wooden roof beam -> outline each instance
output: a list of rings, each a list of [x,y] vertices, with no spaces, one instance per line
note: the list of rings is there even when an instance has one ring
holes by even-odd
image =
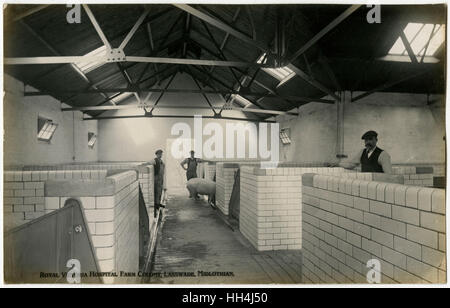
[[[183,4],[172,4],[182,10],[188,12],[192,15],[212,25],[257,48],[261,50],[266,53],[270,53],[269,47],[265,44],[257,41],[237,30],[217,19],[216,19],[189,5]],[[327,87],[311,77],[300,69],[291,63],[287,66],[296,73],[299,77],[303,79],[310,84],[323,92],[329,95],[335,99],[340,100],[340,97],[333,91],[327,88]]]
[[[291,63],[295,60],[301,55],[305,52],[311,47],[318,41],[333,29],[348,17],[360,7],[362,6],[360,5],[353,5],[348,8],[341,14],[318,33],[305,44],[298,50],[292,56],[289,61]]]

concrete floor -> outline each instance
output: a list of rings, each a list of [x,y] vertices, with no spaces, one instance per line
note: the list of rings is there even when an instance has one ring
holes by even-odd
[[[239,230],[235,230],[213,209],[204,201],[195,201],[187,198],[187,192],[175,196],[171,196],[167,205],[157,244],[154,264],[152,273],[159,276],[150,279],[149,283],[168,284],[268,284],[277,283],[292,284],[301,282],[301,251],[258,252],[241,234]],[[203,276],[198,271],[209,272],[220,272],[221,276],[210,276],[214,274]],[[180,274],[185,275],[193,275],[189,277],[173,277]],[[232,273],[232,276],[223,276],[224,273]]]

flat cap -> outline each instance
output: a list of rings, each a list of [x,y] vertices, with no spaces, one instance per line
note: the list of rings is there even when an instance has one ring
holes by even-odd
[[[158,149],[155,153],[156,155],[160,153],[162,153],[164,152],[160,149]]]
[[[367,131],[366,134],[365,132],[361,139],[366,140],[364,139],[369,139],[375,137],[375,139],[378,135],[377,132],[376,132],[372,130],[371,131]]]

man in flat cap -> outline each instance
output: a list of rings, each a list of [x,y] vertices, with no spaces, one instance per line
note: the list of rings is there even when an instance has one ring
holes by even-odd
[[[165,165],[162,159],[163,151],[160,149],[155,152],[156,156],[154,160],[150,162],[154,167],[154,217],[156,217],[160,207],[165,207],[161,203],[161,201],[163,190],[166,190],[165,185],[164,176],[165,178]]]
[[[343,162],[338,165],[342,167],[348,169],[353,169],[359,165],[361,165],[361,172],[379,173],[383,173],[392,174],[392,170],[391,161],[390,155],[384,150],[380,149],[377,145],[378,139],[378,135],[374,130],[365,132],[361,139],[364,140],[365,148],[360,151],[358,155],[351,160],[347,162]]]

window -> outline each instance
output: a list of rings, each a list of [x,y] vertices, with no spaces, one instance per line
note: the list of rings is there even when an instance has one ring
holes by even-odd
[[[245,107],[247,107],[251,105],[252,103],[250,101],[243,97],[237,94],[233,94],[232,97],[232,101],[236,100],[241,105]]]
[[[280,130],[280,138],[283,145],[286,145],[291,144],[291,140],[289,136],[290,136],[290,130],[289,128],[285,128]]]
[[[105,64],[105,62],[103,61],[94,60],[94,61],[83,62],[75,63],[75,64],[83,73],[87,73]],[[107,50],[105,45],[100,47],[86,54],[85,56],[101,56],[106,55]]]
[[[97,135],[95,133],[89,132],[88,133],[88,147],[92,149],[93,148],[95,144],[97,139]]]
[[[114,104],[118,104],[121,101],[127,98],[132,95],[134,94],[129,92],[124,92],[113,98],[111,100]],[[119,93],[115,93],[113,96],[118,94]]]
[[[56,129],[58,125],[54,123],[53,122],[52,120],[39,117],[38,116],[38,121],[37,136],[38,140],[49,142],[53,136]]]
[[[272,76],[280,81],[280,83],[283,83],[295,76],[295,72],[294,72],[289,68],[286,66],[278,68],[263,68],[263,70]],[[265,53],[261,55],[261,56],[257,61],[258,64],[265,64],[267,61],[266,53]]]
[[[440,24],[409,23],[403,31],[407,40],[411,46],[411,48],[417,57],[432,57],[443,44],[445,37],[445,25]],[[389,51],[388,56],[397,56],[390,58],[395,59],[409,58],[408,53],[401,37],[399,37]]]

